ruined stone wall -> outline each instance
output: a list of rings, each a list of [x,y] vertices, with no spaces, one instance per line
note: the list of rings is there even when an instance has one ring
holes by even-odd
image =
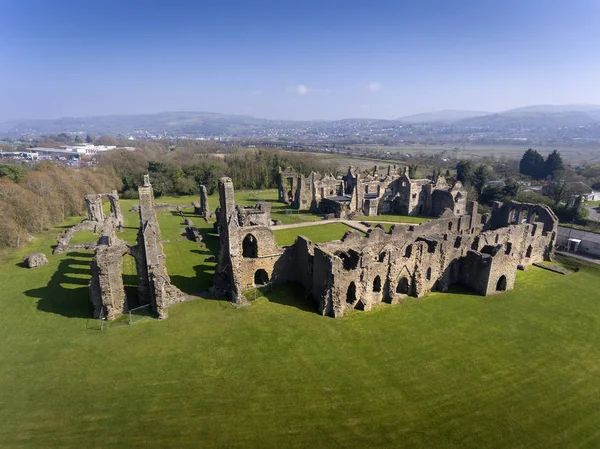
[[[548,258],[552,250],[554,237],[548,229],[554,228],[554,223],[524,221],[518,224],[495,227],[507,214],[499,204],[490,215],[478,216],[476,203],[471,203],[465,207],[467,214],[454,215],[451,208],[446,208],[442,218],[418,225],[394,225],[387,234],[382,228],[371,229],[366,236],[351,230],[340,240],[317,245],[300,236],[291,247],[279,248],[269,227],[242,227],[237,221],[221,222],[222,251],[229,254],[219,265],[216,276],[230,283],[222,288],[235,301],[234,287],[238,291],[265,282],[279,283],[293,281],[299,282],[318,305],[321,314],[338,317],[353,309],[368,310],[381,302],[397,303],[407,296],[421,297],[431,291],[447,291],[450,285],[461,283],[483,295],[494,294],[514,288],[517,265],[526,265]],[[353,201],[360,191],[361,178],[357,176]],[[446,200],[457,203],[450,190],[446,190]],[[233,189],[229,190],[220,189],[233,202]],[[535,216],[544,219],[550,217],[539,212]],[[430,184],[431,199],[436,189]],[[329,200],[325,199],[320,203],[325,206]],[[231,267],[232,273],[225,271]]]
[[[117,190],[114,190],[109,193],[91,194],[85,196],[85,202],[89,221],[103,223],[106,218],[103,209],[103,201],[109,200],[110,205],[110,216],[116,220],[118,227],[122,227],[124,222],[120,207],[120,202]]]
[[[236,209],[238,216],[238,222],[240,226],[271,226],[271,218],[270,214],[271,210],[271,203],[259,203],[253,206],[244,206],[236,205]]]
[[[138,271],[138,275],[143,284],[142,288],[138,290],[140,294],[146,293],[146,297],[140,300],[149,302],[160,319],[167,318],[166,308],[171,305],[184,300],[184,294],[172,285],[166,269],[165,260],[160,229],[154,206],[153,192],[148,175],[145,175],[144,184],[138,188],[140,207],[139,213],[140,219],[140,229],[138,233],[138,245],[142,255],[142,267]],[[149,288],[145,289],[146,281]]]

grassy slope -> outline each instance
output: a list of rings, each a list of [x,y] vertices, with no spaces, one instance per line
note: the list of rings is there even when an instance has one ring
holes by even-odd
[[[29,271],[16,265],[23,253],[40,250],[50,254],[51,233],[14,255],[0,265],[0,447],[197,447],[218,446],[261,447],[301,446],[546,447],[598,447],[600,412],[600,269],[590,267],[565,277],[538,268],[518,273],[516,289],[501,296],[483,298],[463,292],[429,295],[423,300],[410,299],[400,306],[381,306],[368,313],[356,312],[340,320],[318,316],[296,286],[279,287],[247,308],[234,309],[223,301],[198,300],[171,307],[168,321],[150,320],[100,333],[91,315],[87,289],[91,253],[79,252],[50,257],[50,265]],[[205,261],[216,242],[205,225],[206,246],[177,240],[182,219],[165,211],[160,218],[170,274],[177,286],[191,292],[205,289],[214,265]],[[135,223],[135,214],[126,214],[128,227]],[[128,241],[136,233],[127,229]],[[309,228],[291,230],[306,234]]]

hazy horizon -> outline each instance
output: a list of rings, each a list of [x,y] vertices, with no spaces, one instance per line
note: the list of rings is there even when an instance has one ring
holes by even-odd
[[[0,76],[0,120],[73,117],[125,114],[151,114],[170,111],[201,111],[276,119],[305,120],[332,120],[348,118],[394,118],[443,110],[502,111],[530,105],[565,104],[600,104],[600,62],[593,56],[600,37],[600,3],[593,0],[559,1],[452,2],[433,0],[418,2],[280,2],[266,1],[230,3],[173,1],[163,4],[155,1],[97,2],[6,0],[0,16],[0,56],[4,64]]]

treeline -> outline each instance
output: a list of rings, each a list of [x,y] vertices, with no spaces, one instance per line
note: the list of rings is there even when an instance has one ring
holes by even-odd
[[[115,151],[102,154],[99,160],[99,166],[113,170],[121,177],[123,198],[137,197],[136,189],[143,180],[143,175],[149,172],[156,197],[171,195],[199,194],[199,185],[205,185],[210,195],[217,187],[218,179],[223,176],[229,176],[237,189],[262,189],[277,187],[279,168],[291,168],[307,176],[311,171],[336,173],[336,167],[326,163],[311,155],[292,153],[279,150],[261,149],[242,150],[232,154],[214,154],[183,151],[176,149],[165,149],[161,151]]]
[[[562,222],[576,222],[580,224],[586,224],[589,214],[586,208],[576,201],[572,201],[572,185],[577,181],[586,181],[583,170],[576,171],[566,166],[563,162],[559,152],[555,150],[545,159],[537,151],[530,149],[524,153],[519,165],[519,173],[506,174],[503,178],[489,164],[476,164],[471,161],[459,161],[456,167],[457,179],[465,185],[469,193],[469,198],[477,199],[484,210],[488,208],[496,201],[502,202],[514,200],[524,202],[544,204],[550,206]],[[523,189],[523,181],[529,179],[538,180],[545,179],[543,189],[538,192]],[[594,172],[584,168],[593,176]]]
[[[529,148],[524,154],[519,165],[519,172],[523,175],[529,176],[534,179],[544,179],[549,177],[553,177],[556,173],[563,171],[565,168],[562,158],[559,152],[555,150],[544,160],[543,156],[535,150]]]
[[[60,168],[50,164],[39,164],[34,169],[13,165],[0,165],[0,247],[19,247],[24,243],[32,239],[32,234],[46,230],[70,216],[80,215],[85,211],[84,196],[90,193],[106,192],[120,187],[120,181],[114,172],[103,170],[76,170],[68,168]]]

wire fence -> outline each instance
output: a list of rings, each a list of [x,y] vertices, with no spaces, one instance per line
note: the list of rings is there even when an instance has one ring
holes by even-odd
[[[243,292],[244,297],[250,302],[252,302],[266,293],[272,291],[273,287],[272,283],[271,282],[261,285],[257,285],[254,287]]]
[[[152,317],[152,313],[151,304],[144,305],[134,308],[112,320],[106,320],[106,311],[105,307],[102,307],[99,318],[100,324],[100,330],[110,329],[125,326],[129,326]]]

